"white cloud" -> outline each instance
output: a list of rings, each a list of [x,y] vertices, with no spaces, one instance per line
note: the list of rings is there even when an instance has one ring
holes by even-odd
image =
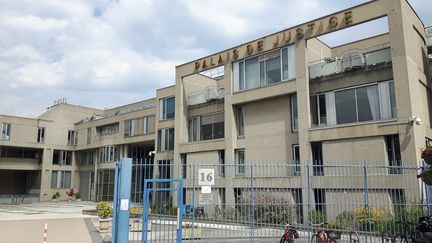
[[[172,0],[168,1],[148,0],[66,0],[59,1],[46,0],[0,0],[0,91],[0,113],[23,115],[35,115],[57,98],[68,97],[69,102],[102,108],[109,107],[152,97],[157,89],[174,83],[175,66],[180,64],[276,31],[366,1],[364,0],[349,0],[343,1],[321,0],[290,1],[282,0],[243,0],[239,1],[223,0]],[[414,7],[421,6],[420,11],[426,11],[429,0],[411,0]]]

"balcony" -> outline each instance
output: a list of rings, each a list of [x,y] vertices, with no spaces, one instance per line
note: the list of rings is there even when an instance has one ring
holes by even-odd
[[[342,75],[352,73],[358,71],[369,71],[377,68],[390,66],[387,64],[391,63],[391,50],[388,44],[382,45],[361,50],[350,50],[345,52],[340,56],[328,58],[314,62],[309,65],[309,76],[310,80],[323,80],[332,78],[334,76]]]
[[[215,101],[221,100],[224,98],[225,94],[224,89],[211,86],[212,87],[208,87],[203,90],[189,94],[187,98],[187,102],[188,106],[203,104]]]

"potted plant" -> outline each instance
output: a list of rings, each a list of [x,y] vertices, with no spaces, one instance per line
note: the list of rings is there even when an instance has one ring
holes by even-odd
[[[432,167],[429,168],[424,170],[418,175],[417,174],[417,178],[419,178],[427,185],[432,185]]]
[[[432,148],[431,146],[427,146],[421,149],[421,157],[428,165],[432,165]]]
[[[110,203],[105,201],[100,201],[102,202],[98,202],[96,206],[97,212],[98,217],[99,215],[99,230],[101,231],[105,231],[107,230],[109,226],[110,218],[112,215],[112,207]]]
[[[53,200],[51,201],[58,202],[59,202],[59,199],[61,195],[58,191],[53,194],[51,199]]]
[[[75,195],[75,199],[76,201],[81,202],[80,192],[79,194],[78,191]]]
[[[74,189],[72,188],[68,191],[66,191],[66,193],[68,196],[69,201],[71,201],[73,196],[75,195]]]

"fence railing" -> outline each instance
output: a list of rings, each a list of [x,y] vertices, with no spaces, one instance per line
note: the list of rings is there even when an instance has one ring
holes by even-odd
[[[183,218],[183,222],[196,230],[197,235],[192,237],[204,242],[217,241],[223,239],[265,240],[275,242],[282,236],[284,223],[292,224],[299,230],[301,238],[306,239],[312,236],[314,230],[312,224],[327,222],[334,229],[346,232],[355,231],[359,233],[363,242],[375,242],[383,232],[396,233],[402,230],[401,225],[396,224],[397,221],[416,222],[419,217],[430,215],[429,188],[415,177],[422,170],[414,165],[396,167],[378,163],[358,163],[348,162],[344,164],[322,163],[325,165],[313,165],[313,163],[303,162],[299,165],[294,162],[280,163],[248,163],[244,164],[226,163],[194,163],[182,164],[171,160],[157,161],[134,161],[132,182],[132,199],[133,205],[131,211],[139,219],[142,208],[143,179],[158,178],[163,179],[184,178],[183,204],[194,206],[195,210],[192,216]],[[169,193],[154,195],[158,200],[153,199],[149,206],[150,215],[166,215],[167,221],[174,220],[177,210],[176,196]],[[213,171],[214,183],[209,191],[203,193],[199,173],[204,169]],[[173,187],[169,185],[151,185],[153,186]]]

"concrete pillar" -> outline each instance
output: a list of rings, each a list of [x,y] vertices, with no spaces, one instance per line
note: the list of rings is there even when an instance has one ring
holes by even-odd
[[[51,170],[52,162],[53,150],[49,148],[44,148],[43,152],[41,168],[41,174],[40,195],[40,201],[47,201],[51,199],[50,185],[51,183]]]

